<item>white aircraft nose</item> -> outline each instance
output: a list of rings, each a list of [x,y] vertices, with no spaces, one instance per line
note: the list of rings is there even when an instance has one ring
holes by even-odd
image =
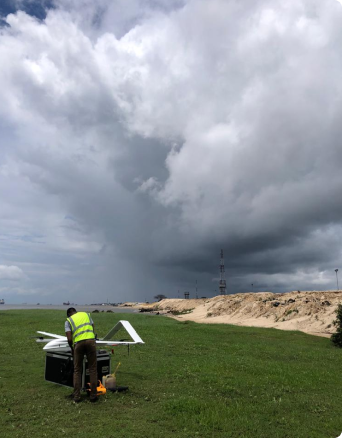
[[[43,350],[49,350],[61,348],[65,348],[68,345],[66,341],[63,342],[63,341],[56,339],[58,340],[53,340],[49,342],[44,346]]]

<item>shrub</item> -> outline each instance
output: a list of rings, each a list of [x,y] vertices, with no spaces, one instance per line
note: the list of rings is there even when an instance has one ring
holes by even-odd
[[[337,315],[336,320],[333,321],[333,323],[337,328],[336,333],[332,334],[331,339],[332,342],[338,347],[342,347],[342,304],[339,304],[337,309],[336,312]]]
[[[286,311],[284,316],[286,317],[287,316],[293,313],[299,313],[298,309],[296,308],[294,309],[290,309]]]
[[[189,309],[186,309],[181,311],[175,310],[171,310],[170,312],[171,314],[176,316],[180,315],[184,315],[192,312],[193,310],[193,308]]]

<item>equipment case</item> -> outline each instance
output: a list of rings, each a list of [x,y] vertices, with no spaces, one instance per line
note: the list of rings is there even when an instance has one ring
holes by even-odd
[[[46,352],[45,371],[45,380],[50,382],[69,387],[73,387],[73,358],[71,352]],[[97,350],[97,379],[101,381],[103,376],[110,374],[111,368],[110,354],[105,350]],[[86,385],[89,381],[89,371],[86,357],[85,356],[83,361],[82,382],[82,388],[86,388]]]

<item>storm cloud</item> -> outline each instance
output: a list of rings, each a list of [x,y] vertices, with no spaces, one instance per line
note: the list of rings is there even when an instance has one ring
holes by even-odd
[[[220,248],[224,248],[228,293],[260,290],[335,289],[335,270],[341,264],[342,224],[342,146],[342,79],[342,7],[337,0],[256,1],[251,4],[225,0],[153,1],[57,1],[12,2],[0,34],[0,147],[0,265],[17,267],[23,274],[17,282],[2,280],[0,293],[7,301],[21,301],[25,292],[40,302],[73,302],[145,300],[160,292],[172,298],[188,289],[194,297],[196,279],[201,297],[216,294]]]

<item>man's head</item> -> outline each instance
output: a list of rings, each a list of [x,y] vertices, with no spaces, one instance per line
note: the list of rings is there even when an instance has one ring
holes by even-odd
[[[73,314],[77,313],[76,309],[72,307],[70,308],[68,308],[67,311],[67,317],[71,317]]]

